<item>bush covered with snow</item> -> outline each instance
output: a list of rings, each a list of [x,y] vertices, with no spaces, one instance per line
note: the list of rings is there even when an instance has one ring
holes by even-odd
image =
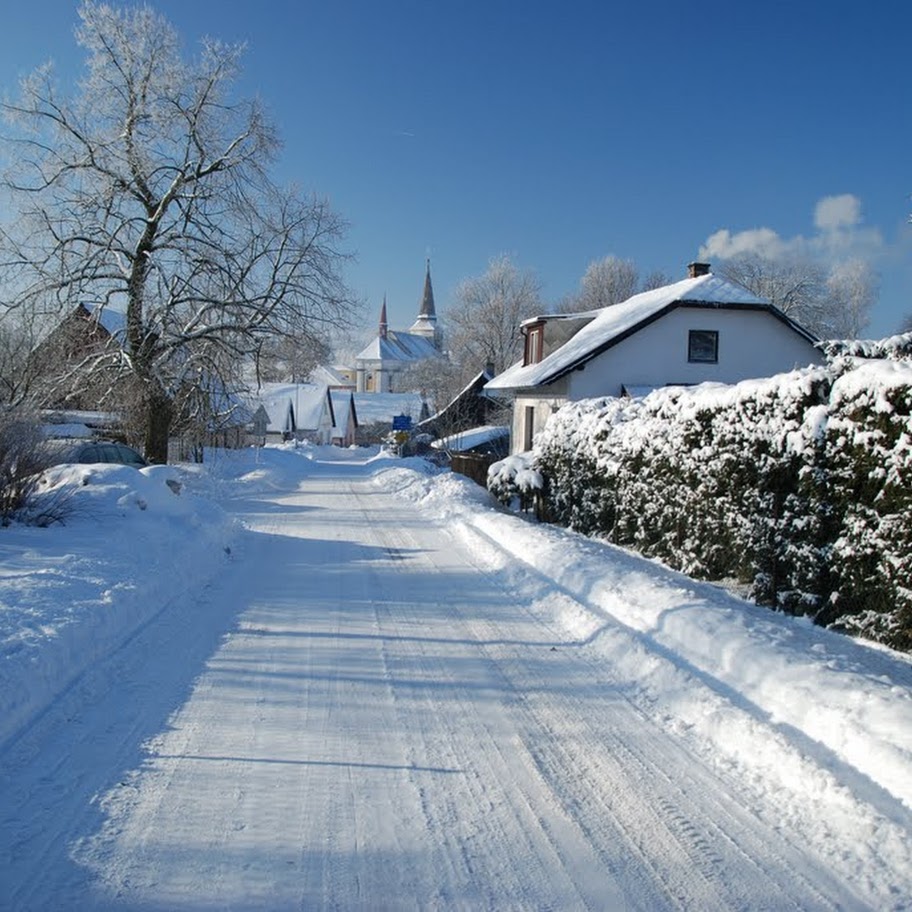
[[[487,488],[497,500],[506,506],[524,511],[539,510],[543,488],[543,479],[541,474],[531,463],[531,459],[524,454],[518,454],[494,463],[488,468],[487,479]]]
[[[757,602],[912,651],[912,365],[904,360],[904,348],[885,348],[882,361],[835,354],[829,365],[731,386],[714,385],[659,390],[643,399],[598,399],[569,404],[554,415],[536,441],[531,467],[544,477],[539,483],[548,517],[563,525],[637,550],[699,579],[733,579],[749,585]],[[489,487],[501,500],[510,489],[500,472]],[[504,473],[516,488],[519,474]]]

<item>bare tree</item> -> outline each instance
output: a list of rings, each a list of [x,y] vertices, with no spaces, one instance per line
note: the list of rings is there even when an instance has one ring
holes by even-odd
[[[717,271],[722,275],[746,287],[755,294],[767,298],[786,314],[822,338],[855,337],[867,322],[867,315],[876,298],[878,282],[874,271],[858,260],[836,265],[829,272],[813,260],[797,256],[775,259],[757,254],[744,254],[720,264]]]
[[[669,284],[671,280],[663,272],[651,272],[640,282],[638,269],[634,261],[621,259],[613,255],[609,255],[601,259],[591,262],[581,280],[578,293],[568,295],[558,302],[556,309],[558,313],[578,313],[599,309],[623,302],[639,292],[651,290]]]
[[[464,281],[457,289],[454,302],[447,311],[447,321],[450,357],[461,369],[460,382],[466,382],[480,370],[490,365],[495,373],[499,373],[519,359],[522,353],[520,325],[524,320],[541,312],[540,283],[532,273],[519,270],[507,256],[503,255],[491,261],[484,275]]]
[[[857,339],[867,324],[870,311],[877,298],[879,283],[878,277],[867,263],[858,259],[853,259],[839,265],[833,269],[827,281],[827,292],[830,305],[828,309],[832,320],[829,336],[834,338]]]
[[[742,285],[755,294],[768,299],[782,311],[812,329],[812,323],[817,325],[825,283],[825,273],[817,264],[809,260],[799,258],[775,259],[757,254],[743,254],[721,263],[715,270],[721,275]]]
[[[332,352],[329,342],[321,335],[315,334],[303,329],[298,332],[265,339],[256,354],[256,366],[258,379],[263,382],[282,382],[301,383],[306,381],[314,369],[330,359]]]
[[[638,269],[633,261],[621,259],[613,255],[591,262],[581,280],[581,286],[577,301],[579,312],[600,309],[626,300],[637,292],[639,279]]]
[[[329,326],[351,313],[351,298],[340,277],[344,224],[323,201],[278,187],[268,174],[279,143],[257,101],[236,99],[232,93],[242,49],[205,39],[198,58],[186,62],[171,24],[147,7],[120,10],[89,1],[80,6],[77,41],[87,52],[87,75],[72,98],[59,93],[48,66],[24,80],[20,100],[4,103],[16,167],[4,181],[19,206],[14,223],[0,232],[0,275],[20,308],[37,307],[51,297],[63,311],[83,300],[125,311],[125,325],[116,367],[134,376],[142,392],[146,456],[164,462],[175,403],[182,389],[253,353],[263,339],[306,326]]]
[[[17,407],[34,401],[39,380],[35,364],[31,362],[29,355],[42,335],[38,322],[25,319],[26,315],[17,310],[4,309],[0,316],[0,406]]]
[[[653,271],[646,276],[642,281],[640,285],[640,291],[649,291],[671,284],[673,280],[666,274],[660,271]]]

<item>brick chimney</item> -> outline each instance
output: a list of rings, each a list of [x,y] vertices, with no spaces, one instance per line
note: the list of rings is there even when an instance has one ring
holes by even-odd
[[[710,263],[692,262],[688,264],[688,278],[695,278],[711,274],[710,273],[711,269]]]

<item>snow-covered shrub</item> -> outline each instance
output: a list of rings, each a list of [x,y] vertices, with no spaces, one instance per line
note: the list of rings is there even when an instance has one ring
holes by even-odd
[[[519,454],[494,463],[488,469],[487,488],[498,501],[507,506],[526,511],[536,508],[542,492],[543,482],[540,472],[532,466],[530,454]]]
[[[912,648],[912,366],[905,359],[905,344],[882,348],[895,360],[869,361],[839,355],[831,364],[731,386],[707,384],[697,387],[663,389],[639,400],[601,399],[569,404],[554,415],[536,441],[533,458],[545,479],[543,490],[547,515],[556,522],[637,550],[694,576],[711,579],[732,578],[749,585],[756,601],[842,629],[851,629],[901,648]]]
[[[0,412],[0,525],[8,526],[13,519],[28,519],[25,510],[35,490],[39,473],[49,464],[50,459],[38,421],[32,413],[22,408],[3,408]]]

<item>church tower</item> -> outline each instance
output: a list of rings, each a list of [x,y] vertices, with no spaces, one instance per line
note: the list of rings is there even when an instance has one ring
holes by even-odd
[[[426,274],[421,302],[417,319],[409,329],[409,333],[429,339],[436,347],[440,348],[440,333],[438,327],[430,271],[430,261],[428,257],[426,267]]]

